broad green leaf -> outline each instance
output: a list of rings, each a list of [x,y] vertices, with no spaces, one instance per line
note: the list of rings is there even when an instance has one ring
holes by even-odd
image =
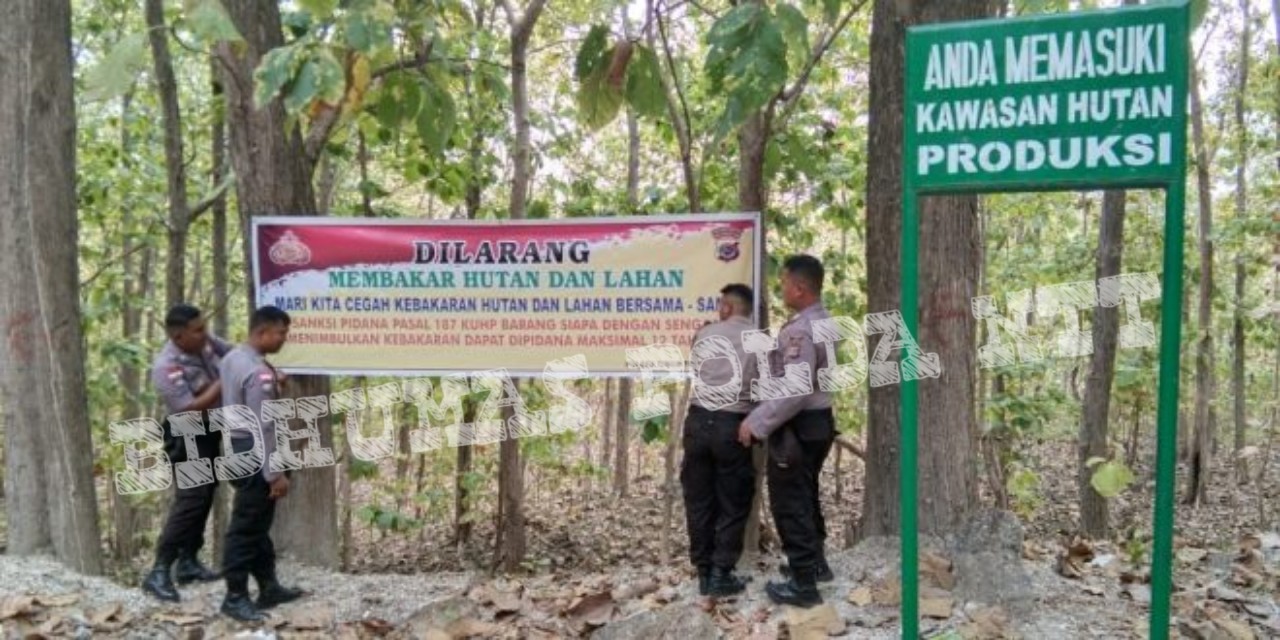
[[[287,46],[273,49],[264,56],[254,74],[255,80],[255,103],[258,108],[263,108],[281,92],[290,81],[292,77],[296,48],[292,46]]]
[[[187,18],[195,34],[202,40],[206,42],[214,42],[227,41],[237,42],[243,40],[225,9],[219,0],[186,0],[185,5]]]
[[[115,44],[101,62],[92,68],[86,75],[86,95],[90,100],[107,99],[123,95],[140,72],[145,68],[146,60],[147,37],[144,31],[124,36]]]
[[[576,95],[579,120],[591,130],[597,130],[612,121],[617,114],[623,102],[623,95],[607,82],[607,66],[599,66],[593,73],[580,83]],[[610,48],[606,56],[612,57],[613,48]]]
[[[355,12],[349,13],[344,21],[344,28],[347,41],[351,47],[366,54],[370,53],[376,48],[387,45],[390,41],[389,36],[388,24],[380,21],[375,17],[374,12]]]
[[[329,105],[336,105],[342,102],[346,91],[346,81],[345,72],[343,67],[329,49],[323,47],[314,58],[317,67],[318,98]]]
[[[456,106],[450,94],[434,82],[427,81],[423,87],[424,100],[416,120],[417,131],[423,143],[432,154],[439,155],[443,153],[451,136],[456,123]]]
[[[1101,464],[1096,468],[1091,478],[1091,484],[1098,494],[1108,499],[1116,497],[1135,479],[1131,470],[1121,462],[1110,461]]]
[[[766,11],[758,9],[747,13],[739,13],[745,7],[759,7],[753,4],[738,7],[717,21],[708,40],[711,45],[705,66],[713,92],[728,91],[726,105],[717,128],[713,146],[717,144],[751,114],[765,105],[781,88],[787,77],[786,45],[776,20]],[[730,27],[721,25],[732,20]]]
[[[625,91],[627,103],[641,116],[660,118],[666,114],[666,98],[662,88],[658,58],[653,51],[645,47],[637,45],[632,58],[628,66]]]
[[[313,59],[304,62],[295,79],[291,82],[287,93],[284,99],[284,106],[289,113],[296,113],[308,106],[317,95],[319,90],[320,74],[320,63]]]
[[[581,83],[601,67],[607,65],[609,58],[605,55],[607,46],[608,29],[601,25],[593,25],[576,56],[574,79]]]
[[[789,4],[779,3],[776,8],[777,19],[786,43],[789,60],[798,68],[810,54],[810,48],[808,36],[808,20],[797,8]]]
[[[1085,463],[1086,468],[1092,468],[1097,465],[1106,461],[1107,459],[1099,456],[1095,456],[1088,459]]]
[[[840,18],[841,0],[822,0],[823,12],[824,21],[828,24],[833,24]]]
[[[318,20],[325,20],[332,16],[338,4],[338,0],[298,0],[298,5]]]
[[[421,102],[421,91],[416,83],[407,77],[405,73],[394,74],[388,78],[378,105],[377,116],[386,130],[395,130],[403,121],[416,119]]]

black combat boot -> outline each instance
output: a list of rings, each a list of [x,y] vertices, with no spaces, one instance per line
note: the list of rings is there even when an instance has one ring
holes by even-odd
[[[193,553],[185,553],[179,557],[174,569],[175,579],[180,586],[193,582],[209,582],[219,579],[218,574],[205,567]]]
[[[699,595],[704,596],[709,595],[709,589],[711,574],[711,569],[709,565],[699,565],[697,568],[699,591]]]
[[[733,574],[732,568],[713,567],[710,574],[708,588],[708,595],[720,597],[735,595],[744,591],[746,587],[746,581]]]
[[[792,568],[790,581],[783,583],[769,582],[765,588],[767,594],[774,603],[808,608],[822,603],[822,599],[816,585],[815,574],[813,568]]]
[[[180,596],[171,579],[170,571],[171,561],[158,559],[156,563],[141,585],[143,591],[163,601],[174,602],[180,602]]]
[[[249,596],[247,585],[248,583],[247,576],[235,576],[227,579],[227,593],[221,607],[221,612],[226,615],[242,622],[260,622],[265,618],[257,609]]]
[[[284,586],[278,580],[273,566],[259,574],[254,575],[259,587],[257,607],[263,610],[267,609],[296,600],[304,594],[302,590]]]
[[[826,557],[820,557],[817,563],[816,574],[816,582],[823,583],[834,581],[834,575],[825,558]],[[779,566],[779,570],[782,576],[789,579],[791,576],[791,571],[789,565],[785,563]]]

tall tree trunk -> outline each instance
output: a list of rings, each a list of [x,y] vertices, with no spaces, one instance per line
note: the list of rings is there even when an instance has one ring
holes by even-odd
[[[1245,120],[1247,87],[1249,70],[1251,33],[1249,0],[1241,0],[1242,21],[1235,101],[1235,129],[1237,146],[1236,187],[1235,199],[1237,220],[1241,222],[1247,217],[1247,168],[1249,153],[1249,137]],[[1245,338],[1242,307],[1244,291],[1245,273],[1242,259],[1238,255],[1235,262],[1236,272],[1235,292],[1236,300],[1234,313],[1232,347],[1233,351],[1232,382],[1234,405],[1234,448],[1238,483],[1246,483],[1248,478],[1247,461],[1239,456],[1245,445],[1246,425],[1244,358]]]
[[[510,218],[518,220],[526,217],[527,200],[530,181],[532,148],[530,137],[529,104],[527,70],[528,48],[534,27],[545,4],[545,0],[532,0],[519,16],[511,0],[502,0],[511,26],[511,87],[515,140],[513,152],[513,177],[510,196]],[[499,497],[502,516],[501,527],[503,567],[508,571],[515,571],[525,559],[526,543],[523,507],[524,495],[523,477],[518,440],[508,437],[501,440],[499,454]],[[504,407],[503,418],[506,423],[514,413],[512,407]]]
[[[186,258],[185,246],[190,222],[187,202],[182,128],[177,86],[168,45],[168,31],[166,27],[162,0],[146,0],[144,5],[156,84],[160,99],[165,153],[169,217],[168,224],[168,248],[166,268],[166,305],[171,306],[184,301],[185,266]]]
[[[610,378],[605,380],[604,403],[603,413],[597,415],[602,416],[602,423],[601,450],[598,465],[607,469],[611,467],[610,462],[613,456],[612,437],[614,430],[613,425],[618,415],[614,391],[615,383],[614,379]]]
[[[51,550],[60,562],[83,574],[101,574],[102,564],[93,472],[94,461],[84,375],[85,348],[80,319],[78,232],[76,209],[76,126],[71,39],[71,8],[69,0],[12,0],[0,6],[0,88],[0,216],[0,349],[0,420],[6,427],[6,516],[9,554],[28,555]]]
[[[1203,106],[1199,84],[1198,71],[1193,63],[1191,70],[1191,113],[1199,208],[1199,233],[1200,283],[1198,301],[1198,333],[1196,341],[1195,429],[1191,450],[1191,470],[1185,503],[1196,506],[1207,500],[1208,479],[1211,472],[1212,432],[1214,422],[1212,401],[1214,385],[1212,323],[1213,268],[1213,250],[1211,238],[1212,209],[1209,170],[1209,157],[1205,142],[1203,118]]]
[[[1098,539],[1104,538],[1108,532],[1108,505],[1105,498],[1094,489],[1091,482],[1093,470],[1086,464],[1089,459],[1097,457],[1109,458],[1108,447],[1109,413],[1119,329],[1119,307],[1098,305],[1093,309],[1092,329],[1093,349],[1082,407],[1082,419],[1078,443],[1077,483],[1080,503],[1081,529],[1085,534]],[[1126,192],[1112,189],[1104,193],[1095,271],[1095,280],[1118,275],[1122,266],[1124,219],[1126,212]]]
[[[251,0],[224,0],[224,6],[245,42],[234,45],[224,42],[217,45],[220,78],[225,91],[230,157],[236,177],[237,200],[241,214],[249,310],[257,307],[252,284],[249,217],[257,215],[314,215],[318,210],[311,180],[313,166],[304,149],[302,136],[296,127],[286,131],[284,109],[278,98],[262,109],[255,108],[253,100],[253,73],[264,53],[283,44],[279,8],[276,3]],[[292,475],[289,496],[280,502],[271,535],[278,548],[305,562],[333,569],[339,565],[335,467],[305,469]],[[292,376],[287,392],[294,397],[329,395],[328,379],[320,376]],[[327,416],[318,421],[322,447],[333,447],[332,424]]]
[[[225,193],[216,198],[211,207],[212,217],[212,262],[214,294],[213,299],[213,332],[222,338],[229,339],[229,311],[227,236],[227,199]],[[216,489],[212,517],[212,558],[221,559],[226,538],[220,533],[226,530],[229,520],[231,487],[225,483],[219,483]],[[211,184],[214,189],[223,183],[226,173],[226,129],[221,109],[214,108],[211,141],[211,155],[212,161]],[[212,92],[215,101],[222,100],[222,88],[217,79],[216,61],[211,62]]]
[[[944,532],[962,519],[977,501],[973,452],[976,423],[974,415],[974,322],[968,308],[976,287],[981,251],[977,230],[976,198],[972,196],[922,198],[920,205],[920,344],[925,350],[938,352],[947,380],[920,380],[920,485],[937,489],[923,493],[919,508],[922,532]],[[906,25],[987,17],[997,14],[1000,8],[995,0],[920,0],[908,3],[891,0],[875,0],[872,23],[867,192],[867,259],[870,313],[898,309],[902,167],[904,42]],[[871,388],[868,401],[868,439],[865,472],[866,495],[859,537],[896,534],[898,526],[899,431],[899,386]],[[869,339],[869,349],[875,349],[875,340]]]

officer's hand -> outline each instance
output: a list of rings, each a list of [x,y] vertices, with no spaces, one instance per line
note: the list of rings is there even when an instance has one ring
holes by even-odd
[[[287,478],[283,473],[278,478],[270,483],[270,492],[269,497],[273,499],[283,498],[287,495],[289,487],[289,482]]]
[[[744,420],[740,425],[738,432],[738,441],[745,447],[751,447],[754,439],[754,435],[749,426],[748,422]]]

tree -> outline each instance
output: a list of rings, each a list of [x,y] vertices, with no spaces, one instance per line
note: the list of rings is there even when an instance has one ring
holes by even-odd
[[[6,430],[6,501],[9,551],[23,556],[51,550],[59,561],[84,574],[100,574],[102,569],[84,369],[85,349],[81,325],[76,190],[76,127],[71,40],[71,6],[68,0],[15,0],[0,7],[0,81],[0,147],[6,150],[0,157],[0,327],[5,337],[0,343],[0,405]]]
[[[1185,504],[1198,505],[1207,500],[1207,488],[1211,462],[1214,418],[1214,411],[1211,400],[1214,393],[1214,361],[1212,327],[1213,268],[1212,220],[1212,195],[1210,189],[1209,167],[1210,157],[1206,146],[1203,110],[1197,66],[1193,61],[1190,72],[1190,109],[1199,209],[1199,289],[1197,309],[1197,334],[1196,341],[1194,432],[1189,451],[1191,467],[1185,499]]]
[[[1239,59],[1237,64],[1236,87],[1234,104],[1235,130],[1237,144],[1235,205],[1237,220],[1243,222],[1247,215],[1247,167],[1249,155],[1249,138],[1245,120],[1247,91],[1249,71],[1251,34],[1249,4],[1248,0],[1240,0],[1241,25]],[[1242,308],[1245,284],[1245,271],[1242,259],[1238,255],[1236,259],[1235,297],[1236,301],[1233,322],[1232,349],[1233,353],[1232,374],[1232,385],[1234,424],[1234,452],[1236,461],[1237,481],[1242,483],[1247,480],[1247,461],[1239,455],[1245,446],[1246,418],[1245,377],[1245,334]]]
[[[920,199],[920,343],[925,350],[938,352],[947,379],[920,381],[920,485],[934,488],[920,501],[921,532],[945,532],[966,515],[976,500],[976,480],[972,465],[976,422],[973,414],[974,372],[974,322],[968,308],[976,286],[981,245],[977,233],[977,199],[973,196],[951,196]],[[919,0],[912,2],[875,0],[872,23],[866,214],[867,235],[866,250],[869,313],[899,309],[902,162],[904,96],[901,83],[904,71],[905,29],[906,25],[981,18],[997,14],[1000,4],[991,0]],[[899,431],[899,389],[895,385],[869,389],[864,514],[858,526],[860,537],[897,534],[898,523]],[[868,344],[869,353],[876,348],[872,337]]]

